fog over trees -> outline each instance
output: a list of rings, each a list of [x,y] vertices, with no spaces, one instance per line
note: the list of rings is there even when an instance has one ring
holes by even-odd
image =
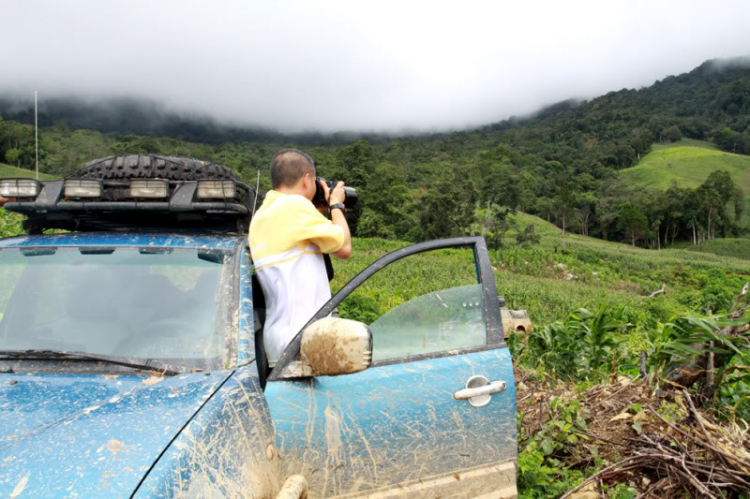
[[[747,229],[743,186],[720,166],[705,172],[706,180],[696,188],[674,185],[664,189],[634,183],[618,173],[636,164],[657,144],[664,145],[687,138],[738,155],[750,155],[750,67],[745,59],[706,62],[688,73],[668,77],[645,89],[611,92],[590,101],[566,101],[523,119],[505,120],[468,131],[395,137],[309,134],[289,136],[266,130],[223,126],[212,120],[192,119],[173,113],[164,113],[147,103],[123,101],[88,107],[64,102],[41,110],[43,128],[40,153],[43,172],[65,176],[92,158],[114,154],[153,153],[198,157],[232,166],[248,183],[254,184],[259,171],[263,190],[270,188],[267,167],[274,152],[282,147],[301,146],[314,156],[320,174],[330,179],[342,179],[359,190],[362,202],[349,214],[356,235],[418,240],[481,233],[493,247],[501,244],[509,225],[508,213],[518,210],[538,215],[566,231],[658,249],[682,240],[694,242],[740,234]],[[0,155],[6,163],[31,169],[34,157],[33,130],[29,123],[30,110],[6,105],[0,125]]]
[[[409,1],[248,2],[233,0],[222,2],[167,0],[152,2],[78,0],[70,2],[36,0],[25,2],[4,2],[0,49],[0,95],[19,96],[29,102],[37,89],[43,102],[58,97],[76,97],[87,101],[116,98],[146,99],[179,116],[206,115],[225,125],[241,125],[284,132],[365,133],[441,132],[468,129],[533,112],[546,105],[572,98],[589,99],[613,90],[642,88],[669,75],[682,73],[708,59],[750,54],[750,2],[727,0],[718,8],[707,8],[704,3],[681,0],[616,2],[581,0],[566,2],[533,1],[512,3],[479,0],[467,3],[420,0]]]

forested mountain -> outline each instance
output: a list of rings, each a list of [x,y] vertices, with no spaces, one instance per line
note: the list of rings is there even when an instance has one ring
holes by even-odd
[[[64,126],[73,130],[93,130],[112,136],[133,135],[160,137],[170,137],[186,141],[212,144],[250,142],[281,142],[288,141],[300,144],[344,144],[366,135],[349,133],[324,134],[312,132],[286,135],[278,131],[262,127],[221,123],[214,118],[198,114],[179,114],[152,100],[131,98],[115,98],[104,100],[87,100],[76,97],[54,97],[39,101],[37,120],[40,127]],[[5,119],[33,125],[34,115],[33,104],[27,99],[21,100],[17,97],[0,96],[0,115]],[[384,138],[374,134],[367,136],[370,140]]]
[[[382,236],[414,240],[482,232],[492,244],[499,244],[507,227],[506,212],[517,209],[541,216],[568,231],[655,248],[679,240],[696,241],[742,233],[743,193],[730,174],[720,172],[722,163],[706,163],[705,181],[696,187],[669,186],[667,190],[651,188],[620,178],[619,172],[636,164],[658,144],[671,144],[684,138],[701,140],[732,154],[750,154],[750,58],[706,62],[689,73],[668,77],[644,89],[612,92],[587,102],[566,101],[544,109],[533,116],[506,120],[474,130],[396,138],[331,136],[283,136],[273,132],[219,126],[215,123],[162,112],[157,106],[124,102],[108,108],[73,102],[58,102],[42,111],[41,155],[44,172],[66,175],[89,159],[110,154],[157,153],[194,156],[227,164],[252,184],[260,170],[262,186],[268,188],[267,166],[274,151],[284,146],[301,145],[315,157],[321,174],[359,188],[362,202],[353,215],[359,236]],[[17,166],[33,165],[33,131],[28,124],[31,113],[6,104],[0,127],[0,159]]]

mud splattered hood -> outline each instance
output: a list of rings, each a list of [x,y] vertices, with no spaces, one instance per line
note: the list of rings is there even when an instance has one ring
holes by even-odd
[[[225,381],[231,372],[218,372],[209,375],[197,373],[161,378],[150,378],[139,376],[0,374],[0,496],[8,497],[15,493],[20,497],[60,496],[73,497],[129,497],[163,451],[201,406]]]

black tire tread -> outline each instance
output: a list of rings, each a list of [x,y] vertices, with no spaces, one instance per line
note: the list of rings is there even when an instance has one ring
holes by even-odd
[[[124,156],[112,156],[96,159],[86,164],[68,177],[78,179],[119,179],[142,178],[159,178],[178,181],[207,180],[219,180],[228,179],[242,181],[230,167],[193,158],[157,155],[126,155]]]

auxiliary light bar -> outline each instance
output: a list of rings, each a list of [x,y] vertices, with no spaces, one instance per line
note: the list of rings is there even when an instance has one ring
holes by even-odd
[[[0,179],[0,197],[12,198],[27,197],[35,197],[38,195],[40,188],[40,183],[34,179],[9,178],[7,179]]]
[[[221,199],[234,198],[236,191],[236,183],[232,180],[223,180],[219,181],[209,180],[204,180],[197,183],[197,198],[202,199]]]
[[[133,179],[130,183],[130,187],[129,196],[135,198],[157,198],[162,199],[168,197],[168,180],[164,179]]]
[[[102,181],[93,179],[69,179],[64,181],[64,196],[67,198],[92,198],[101,197],[102,193]]]

